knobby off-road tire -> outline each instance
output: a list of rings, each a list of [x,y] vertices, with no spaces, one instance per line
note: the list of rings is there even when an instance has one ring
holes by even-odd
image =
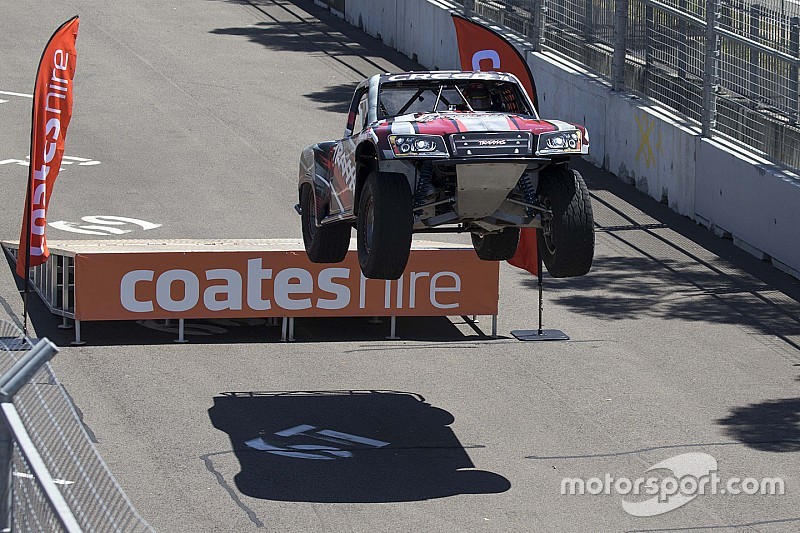
[[[312,186],[305,184],[302,189],[301,208],[302,233],[306,252],[310,260],[315,263],[337,263],[343,261],[347,253],[350,241],[351,227],[349,223],[336,223],[319,227],[316,226],[316,214]]]
[[[515,253],[518,245],[520,232],[519,228],[506,228],[498,233],[481,236],[475,233],[471,233],[473,246],[478,256],[481,260],[492,261],[501,261],[510,259]]]
[[[357,228],[358,253],[361,270],[365,277],[375,279],[398,279],[403,273],[407,264],[411,247],[413,220],[413,205],[411,191],[406,177],[402,174],[371,172],[360,195]]]
[[[589,272],[592,264],[594,252],[594,239],[593,216],[589,193],[582,176],[577,171],[569,169],[565,164],[544,171],[540,176],[538,192],[540,200],[544,206],[552,209],[552,219],[543,222],[543,228],[537,232],[539,247],[543,262],[552,277],[559,278],[582,276]]]

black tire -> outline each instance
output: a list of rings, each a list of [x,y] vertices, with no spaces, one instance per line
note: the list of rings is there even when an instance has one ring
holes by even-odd
[[[360,195],[357,225],[358,253],[361,270],[365,277],[373,279],[397,279],[403,274],[409,258],[412,237],[413,219],[411,190],[405,176],[401,174],[372,172],[368,177]]]
[[[582,276],[589,272],[592,264],[594,252],[594,237],[593,214],[588,190],[580,173],[564,165],[545,170],[540,176],[538,191],[540,200],[544,206],[552,209],[552,219],[543,221],[543,228],[537,232],[540,253],[544,264],[552,277],[559,278]]]
[[[473,246],[479,258],[486,261],[501,261],[510,259],[515,253],[518,245],[520,232],[519,228],[506,228],[498,233],[481,236],[472,232],[472,240]]]
[[[313,263],[337,263],[343,261],[348,251],[351,232],[350,223],[336,223],[320,227],[316,227],[316,213],[314,203],[314,196],[311,186],[307,184],[301,189],[301,215],[303,239],[307,255]]]

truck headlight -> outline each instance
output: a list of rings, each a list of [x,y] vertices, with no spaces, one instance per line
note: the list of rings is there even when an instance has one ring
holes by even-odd
[[[563,153],[581,153],[583,145],[581,131],[576,129],[571,131],[561,131],[544,133],[539,136],[537,146],[537,155],[543,155]]]
[[[400,157],[414,156],[419,157],[446,157],[449,155],[446,149],[444,141],[441,136],[429,135],[389,135],[389,142],[395,156]]]

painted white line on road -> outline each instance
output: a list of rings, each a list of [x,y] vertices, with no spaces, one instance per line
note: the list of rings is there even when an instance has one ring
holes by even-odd
[[[120,235],[131,232],[129,230],[123,230],[116,228],[111,228],[103,226],[94,225],[88,226],[79,226],[73,222],[65,221],[55,221],[47,225],[55,229],[76,233],[91,235],[99,235],[108,236],[109,234]]]
[[[0,91],[0,94],[5,95],[22,97],[29,98],[33,98],[33,94],[27,94],[12,92],[4,91]]]
[[[59,170],[64,170],[64,165],[71,165],[76,163],[80,166],[92,166],[101,164],[100,161],[80,157],[64,155],[62,159],[62,165]],[[26,156],[26,160],[18,159],[8,159],[0,160],[0,165],[13,164],[24,166],[30,166],[30,156]],[[4,102],[0,99],[0,103]]]
[[[147,230],[158,228],[162,226],[161,224],[154,223],[134,218],[110,215],[98,215],[96,216],[86,216],[82,217],[83,221],[95,224],[112,225],[117,225],[132,224],[140,226],[142,229]]]
[[[8,100],[6,100],[0,99],[0,104],[8,102]]]

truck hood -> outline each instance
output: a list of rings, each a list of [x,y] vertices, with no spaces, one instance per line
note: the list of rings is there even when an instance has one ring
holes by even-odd
[[[406,135],[415,133],[437,135],[447,135],[455,133],[478,132],[528,131],[536,135],[547,132],[560,131],[581,130],[585,135],[585,129],[581,126],[561,121],[536,119],[526,115],[520,115],[505,113],[483,112],[446,112],[402,115],[379,121],[374,128],[379,137],[390,134],[399,135]]]

